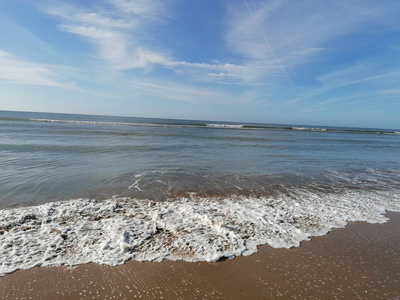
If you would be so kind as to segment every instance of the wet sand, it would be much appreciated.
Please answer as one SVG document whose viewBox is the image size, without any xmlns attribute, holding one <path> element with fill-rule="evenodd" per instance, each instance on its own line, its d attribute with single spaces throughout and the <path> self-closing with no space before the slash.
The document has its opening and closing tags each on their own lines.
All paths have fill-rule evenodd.
<svg viewBox="0 0 400 300">
<path fill-rule="evenodd" d="M 115 267 L 94 264 L 82 265 L 74 269 L 67 269 L 63 267 L 38 267 L 33 269 L 18 271 L 0 278 L 0 299 L 182 299 L 400 299 L 400 213 L 388 212 L 390 222 L 382 224 L 352 223 L 344 229 L 336 229 L 327 235 L 303 242 L 301 247 L 288 249 L 275 249 L 268 246 L 261 246 L 257 254 L 247 257 L 239 257 L 214 263 L 201 262 L 195 263 L 164 261 L 160 263 L 130 261 L 123 265 Z"/>
</svg>

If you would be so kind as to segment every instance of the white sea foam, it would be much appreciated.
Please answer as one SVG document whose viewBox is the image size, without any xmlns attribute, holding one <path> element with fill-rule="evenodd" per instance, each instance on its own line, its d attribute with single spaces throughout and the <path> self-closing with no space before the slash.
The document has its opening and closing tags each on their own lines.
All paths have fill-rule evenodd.
<svg viewBox="0 0 400 300">
<path fill-rule="evenodd" d="M 293 130 L 306 131 L 319 131 L 324 132 L 328 130 L 325 128 L 317 128 L 301 127 L 292 127 Z"/>
<path fill-rule="evenodd" d="M 127 198 L 115 198 L 103 201 L 83 199 L 49 203 L 40 206 L 0 210 L 0 277 L 19 269 L 26 269 L 41 265 L 45 266 L 64 265 L 70 266 L 91 262 L 112 265 L 118 265 L 129 259 L 140 260 L 160 261 L 164 259 L 194 261 L 216 261 L 223 257 L 231 257 L 255 253 L 259 244 L 268 244 L 276 248 L 299 246 L 300 242 L 308 239 L 312 236 L 324 235 L 333 227 L 344 227 L 349 221 L 385 222 L 385 209 L 400 211 L 400 198 L 398 194 L 377 192 L 345 192 L 340 194 L 312 193 L 306 191 L 298 190 L 289 195 L 273 198 L 259 198 L 235 196 L 223 199 L 211 198 L 196 198 L 195 193 L 189 198 L 182 198 L 174 201 L 160 202 Z"/>
<path fill-rule="evenodd" d="M 234 124 L 207 124 L 206 123 L 207 127 L 224 128 L 242 128 L 245 126 L 242 124 L 238 125 Z"/>
</svg>

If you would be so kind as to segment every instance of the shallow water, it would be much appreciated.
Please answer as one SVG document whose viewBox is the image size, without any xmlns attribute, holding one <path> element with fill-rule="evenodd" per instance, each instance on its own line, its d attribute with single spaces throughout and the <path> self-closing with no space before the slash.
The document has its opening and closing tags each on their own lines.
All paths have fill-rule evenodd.
<svg viewBox="0 0 400 300">
<path fill-rule="evenodd" d="M 276 247 L 291 247 L 312 236 L 324 234 L 334 227 L 342 227 L 350 221 L 385 222 L 383 215 L 386 209 L 400 210 L 400 130 L 371 129 L 217 122 L 211 121 L 172 120 L 38 113 L 7 112 L 1 111 L 0 116 L 0 216 L 1 274 L 36 265 L 78 264 L 92 261 L 114 265 L 129 259 L 148 260 L 175 259 L 215 261 L 222 257 L 255 253 L 257 245 L 266 243 Z"/>
<path fill-rule="evenodd" d="M 1 185 L 0 208 L 41 204 L 54 201 L 85 197 L 105 199 L 115 195 L 130 196 L 142 199 L 163 200 L 195 192 L 205 196 L 240 194 L 266 196 L 282 189 L 281 185 L 296 186 L 313 189 L 317 185 L 370 189 L 390 189 L 399 187 L 400 151 L 400 136 L 396 130 L 378 130 L 290 125 L 238 124 L 214 122 L 113 117 L 15 112 L 0 112 L 0 179 Z"/>
</svg>

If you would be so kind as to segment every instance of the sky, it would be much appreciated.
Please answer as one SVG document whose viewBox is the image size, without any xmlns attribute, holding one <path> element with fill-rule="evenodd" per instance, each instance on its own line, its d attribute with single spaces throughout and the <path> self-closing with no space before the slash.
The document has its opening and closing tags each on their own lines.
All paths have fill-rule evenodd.
<svg viewBox="0 0 400 300">
<path fill-rule="evenodd" d="M 388 128 L 400 129 L 400 1 L 396 0 L 273 0 L 269 1 L 243 0 L 198 1 L 188 0 L 79 0 L 59 1 L 1 0 L 0 8 L 0 110 L 14 110 L 147 117 L 270 123 Z"/>
</svg>

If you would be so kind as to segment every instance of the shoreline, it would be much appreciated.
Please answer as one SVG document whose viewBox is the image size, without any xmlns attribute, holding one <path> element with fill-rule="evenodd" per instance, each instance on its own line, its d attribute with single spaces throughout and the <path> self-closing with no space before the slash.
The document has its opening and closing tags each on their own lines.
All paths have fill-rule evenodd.
<svg viewBox="0 0 400 300">
<path fill-rule="evenodd" d="M 325 236 L 314 237 L 309 241 L 302 242 L 300 247 L 275 249 L 267 245 L 260 246 L 257 253 L 246 257 L 242 256 L 213 263 L 176 261 L 148 262 L 128 261 L 124 264 L 114 267 L 92 263 L 78 266 L 72 270 L 65 267 L 37 267 L 27 270 L 20 270 L 0 278 L 0 299 L 73 299 L 130 299 L 134 298 L 149 299 L 295 299 L 321 298 L 330 299 L 335 297 L 353 299 L 400 299 L 400 213 L 387 211 L 386 215 L 389 219 L 388 223 L 374 224 L 360 222 L 350 223 L 343 229 L 334 229 Z"/>
</svg>

